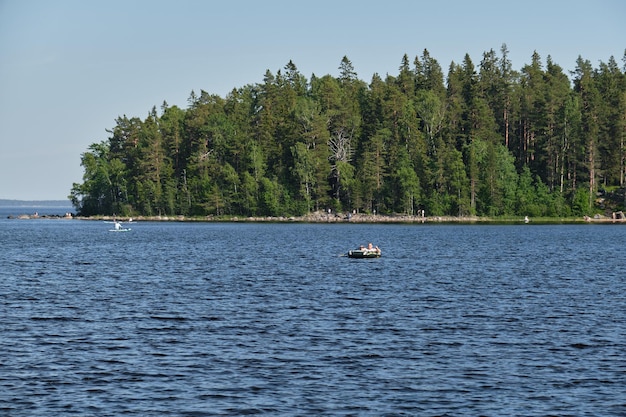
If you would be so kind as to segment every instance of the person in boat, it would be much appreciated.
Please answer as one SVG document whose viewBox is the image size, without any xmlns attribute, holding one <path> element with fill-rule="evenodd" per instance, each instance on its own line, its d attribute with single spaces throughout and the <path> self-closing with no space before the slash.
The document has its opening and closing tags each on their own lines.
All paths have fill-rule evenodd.
<svg viewBox="0 0 626 417">
<path fill-rule="evenodd" d="M 117 221 L 114 221 L 114 226 L 115 230 L 120 230 L 121 228 L 121 223 Z"/>
<path fill-rule="evenodd" d="M 378 246 L 372 246 L 374 245 L 370 242 L 365 250 L 368 252 L 375 252 L 379 254 L 382 252 Z M 362 246 L 361 248 L 363 248 Z"/>
</svg>

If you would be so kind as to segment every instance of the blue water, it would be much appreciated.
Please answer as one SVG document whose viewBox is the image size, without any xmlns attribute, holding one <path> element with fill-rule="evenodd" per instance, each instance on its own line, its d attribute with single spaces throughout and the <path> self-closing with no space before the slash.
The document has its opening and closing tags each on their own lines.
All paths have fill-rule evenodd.
<svg viewBox="0 0 626 417">
<path fill-rule="evenodd" d="M 136 222 L 129 233 L 113 233 L 104 222 L 54 219 L 1 221 L 0 230 L 0 414 L 4 416 L 229 416 L 252 415 L 275 416 L 625 416 L 626 412 L 626 268 L 624 225 L 408 225 L 187 223 Z M 370 241 L 384 250 L 381 259 L 354 260 L 340 255 Z"/>
</svg>

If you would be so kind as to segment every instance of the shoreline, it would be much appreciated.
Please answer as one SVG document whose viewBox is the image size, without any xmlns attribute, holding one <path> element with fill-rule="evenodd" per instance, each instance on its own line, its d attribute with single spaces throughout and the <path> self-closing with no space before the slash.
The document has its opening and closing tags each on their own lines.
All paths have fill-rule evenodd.
<svg viewBox="0 0 626 417">
<path fill-rule="evenodd" d="M 132 221 L 178 222 L 218 222 L 265 223 L 343 223 L 368 224 L 574 224 L 597 223 L 626 223 L 626 217 L 623 212 L 616 212 L 609 216 L 597 214 L 592 217 L 587 216 L 562 218 L 558 217 L 540 217 L 536 218 L 512 217 L 454 216 L 431 216 L 396 214 L 387 215 L 356 213 L 328 213 L 320 211 L 301 216 L 216 216 L 212 215 L 204 216 L 165 215 L 147 216 L 113 216 L 107 215 L 85 216 L 77 216 L 72 213 L 67 212 L 63 214 L 30 214 L 10 215 L 6 216 L 7 219 L 28 220 L 46 219 L 100 221 L 110 221 L 117 220 L 125 222 Z"/>
<path fill-rule="evenodd" d="M 181 215 L 169 216 L 94 216 L 88 217 L 76 216 L 72 219 L 81 220 L 90 220 L 111 221 L 116 219 L 120 221 L 190 222 L 209 222 L 274 223 L 323 223 L 386 224 L 509 224 L 575 224 L 598 223 L 626 223 L 626 218 L 612 218 L 605 216 L 597 215 L 593 218 L 589 217 L 552 218 L 544 217 L 526 220 L 522 217 L 516 218 L 511 217 L 503 218 L 497 218 L 474 216 L 423 216 L 411 215 L 347 214 L 341 213 L 329 214 L 317 212 L 302 216 L 255 216 L 251 217 L 231 216 L 205 216 L 193 217 Z"/>
</svg>

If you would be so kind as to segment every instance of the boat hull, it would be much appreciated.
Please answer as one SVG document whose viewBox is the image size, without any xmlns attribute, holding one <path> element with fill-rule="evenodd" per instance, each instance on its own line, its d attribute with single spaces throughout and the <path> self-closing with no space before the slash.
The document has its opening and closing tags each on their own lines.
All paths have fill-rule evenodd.
<svg viewBox="0 0 626 417">
<path fill-rule="evenodd" d="M 377 251 L 359 250 L 352 250 L 348 252 L 348 257 L 353 258 L 379 258 L 381 255 L 381 253 Z"/>
</svg>

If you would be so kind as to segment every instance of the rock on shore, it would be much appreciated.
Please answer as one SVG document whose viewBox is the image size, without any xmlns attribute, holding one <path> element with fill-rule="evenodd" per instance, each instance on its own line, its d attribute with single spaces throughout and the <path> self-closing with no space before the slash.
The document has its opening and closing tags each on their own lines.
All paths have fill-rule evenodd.
<svg viewBox="0 0 626 417">
<path fill-rule="evenodd" d="M 569 218 L 552 218 L 530 219 L 526 222 L 523 217 L 501 218 L 495 218 L 475 216 L 430 216 L 395 214 L 388 215 L 357 213 L 329 213 L 319 211 L 300 216 L 255 216 L 251 217 L 227 216 L 215 216 L 211 215 L 205 216 L 189 217 L 181 215 L 167 216 L 132 216 L 132 221 L 216 222 L 266 222 L 270 223 L 289 222 L 314 223 L 405 223 L 409 224 L 432 223 L 500 223 L 520 224 L 527 223 L 582 223 L 586 222 L 597 223 L 611 222 L 616 223 L 626 223 L 626 217 L 614 218 L 598 215 L 593 217 Z M 82 217 L 74 217 L 80 220 L 101 220 L 110 221 L 116 219 L 120 221 L 129 221 L 130 217 L 116 216 L 104 216 Z"/>
</svg>

